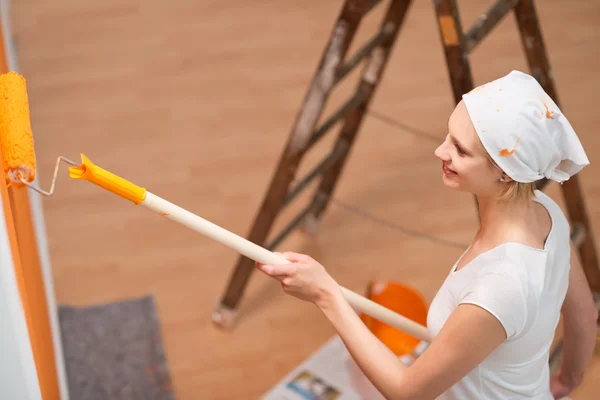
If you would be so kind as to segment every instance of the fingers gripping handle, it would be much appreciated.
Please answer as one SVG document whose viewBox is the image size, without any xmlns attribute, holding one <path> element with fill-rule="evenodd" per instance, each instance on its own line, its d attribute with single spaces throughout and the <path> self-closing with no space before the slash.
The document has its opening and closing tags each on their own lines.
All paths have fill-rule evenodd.
<svg viewBox="0 0 600 400">
<path fill-rule="evenodd" d="M 288 264 L 288 260 L 258 245 L 165 200 L 147 191 L 142 205 L 160 214 L 209 237 L 255 261 L 265 264 Z M 423 326 L 368 299 L 341 286 L 342 293 L 351 306 L 358 311 L 362 312 L 423 341 L 430 342 L 428 330 Z"/>
</svg>

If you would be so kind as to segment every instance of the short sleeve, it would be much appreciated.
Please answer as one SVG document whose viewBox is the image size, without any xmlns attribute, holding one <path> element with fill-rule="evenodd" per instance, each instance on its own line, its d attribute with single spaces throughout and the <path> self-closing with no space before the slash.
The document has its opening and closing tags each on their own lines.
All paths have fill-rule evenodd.
<svg viewBox="0 0 600 400">
<path fill-rule="evenodd" d="M 527 324 L 528 312 L 526 282 L 509 274 L 504 274 L 496 272 L 474 277 L 469 284 L 458 304 L 474 304 L 486 310 L 491 314 L 498 319 L 506 331 L 507 339 L 513 338 L 522 332 Z"/>
</svg>

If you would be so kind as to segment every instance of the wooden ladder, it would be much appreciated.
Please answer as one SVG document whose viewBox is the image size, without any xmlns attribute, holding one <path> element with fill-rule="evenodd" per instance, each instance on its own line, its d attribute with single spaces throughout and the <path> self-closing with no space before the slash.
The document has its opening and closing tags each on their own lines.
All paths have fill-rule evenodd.
<svg viewBox="0 0 600 400">
<path fill-rule="evenodd" d="M 339 15 L 293 126 L 284 150 L 248 236 L 249 240 L 272 250 L 294 229 L 302 223 L 316 224 L 326 210 L 371 100 L 384 72 L 389 56 L 410 4 L 411 0 L 391 0 L 377 33 L 352 56 L 346 60 L 347 51 L 361 21 L 381 1 L 377 0 L 346 0 Z M 522 45 L 526 55 L 531 75 L 535 77 L 547 93 L 559 104 L 533 0 L 498 0 L 466 33 L 462 31 L 456 0 L 434 0 L 441 40 L 443 44 L 454 99 L 457 104 L 464 94 L 474 88 L 468 55 L 509 12 L 513 11 L 518 25 Z M 600 270 L 591 228 L 577 175 L 560 185 L 573 231 L 571 236 L 576 244 L 590 286 L 594 292 L 600 293 Z M 222 328 L 231 329 L 234 325 L 236 313 L 247 284 L 254 270 L 254 261 L 240 255 L 224 294 L 213 314 L 213 322 Z M 317 125 L 327 100 L 334 87 L 363 60 L 366 60 L 355 93 L 321 125 Z M 265 242 L 277 217 L 311 182 L 319 177 L 320 182 L 309 204 L 269 243 Z M 305 176 L 297 180 L 296 172 L 305 153 L 339 122 L 343 123 L 330 153 Z M 542 190 L 548 182 L 542 179 L 537 185 Z"/>
</svg>

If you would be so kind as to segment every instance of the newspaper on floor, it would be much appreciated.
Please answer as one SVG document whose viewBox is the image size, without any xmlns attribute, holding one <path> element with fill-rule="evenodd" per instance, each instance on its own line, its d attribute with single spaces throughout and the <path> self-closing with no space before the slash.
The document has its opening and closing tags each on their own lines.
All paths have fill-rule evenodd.
<svg viewBox="0 0 600 400">
<path fill-rule="evenodd" d="M 307 359 L 295 368 L 281 380 L 267 393 L 263 396 L 261 400 L 384 400 L 384 398 L 363 374 L 353 360 L 339 336 L 335 335 Z M 413 355 L 400 357 L 404 363 L 409 364 L 424 351 L 426 344 L 417 347 Z"/>
<path fill-rule="evenodd" d="M 384 400 L 384 398 L 357 367 L 340 338 L 336 335 L 315 352 L 305 361 L 290 372 L 274 387 L 262 397 L 262 400 Z M 427 347 L 427 343 L 421 343 L 410 356 L 405 356 L 400 358 L 405 364 L 410 365 Z M 564 397 L 560 400 L 571 400 L 571 397 Z"/>
</svg>

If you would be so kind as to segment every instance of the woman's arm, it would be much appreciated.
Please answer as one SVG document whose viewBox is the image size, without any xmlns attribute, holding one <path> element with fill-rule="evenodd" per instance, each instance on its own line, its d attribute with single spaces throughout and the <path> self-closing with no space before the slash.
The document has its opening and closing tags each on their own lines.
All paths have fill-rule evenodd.
<svg viewBox="0 0 600 400">
<path fill-rule="evenodd" d="M 316 304 L 328 319 L 344 343 L 348 351 L 359 367 L 371 382 L 381 393 L 387 399 L 395 399 L 401 393 L 407 368 L 393 352 L 372 334 L 343 296 L 341 292 L 336 291 Z"/>
<path fill-rule="evenodd" d="M 441 394 L 467 374 L 489 355 L 507 336 L 504 328 L 496 318 L 479 306 L 468 304 L 459 305 L 452 313 L 439 333 L 427 349 L 412 366 L 407 367 L 378 339 L 368 329 L 344 297 L 339 286 L 320 264 L 308 256 L 289 252 L 281 254 L 292 263 L 280 265 L 263 265 L 257 262 L 257 268 L 266 274 L 280 281 L 284 290 L 289 294 L 315 304 L 329 320 L 345 344 L 349 352 L 361 370 L 386 399 L 409 399 L 413 400 L 434 398 Z M 501 297 L 512 296 L 513 292 L 503 292 Z"/>
<path fill-rule="evenodd" d="M 467 304 L 460 305 L 453 312 L 436 338 L 412 366 L 407 367 L 382 343 L 366 327 L 340 293 L 335 293 L 332 297 L 317 304 L 332 324 L 346 346 L 351 355 L 366 376 L 386 399 L 431 399 L 440 395 L 463 377 L 480 363 L 498 346 L 506 339 L 506 333 L 498 320 L 485 310 L 475 305 Z"/>
<path fill-rule="evenodd" d="M 575 247 L 571 242 L 571 264 L 569 278 L 569 284 L 562 310 L 564 331 L 563 338 L 563 353 L 560 371 L 558 378 L 562 384 L 573 390 L 582 382 L 585 371 L 593 355 L 596 340 L 598 313 L 595 303 L 578 257 L 578 253 Z"/>
</svg>

